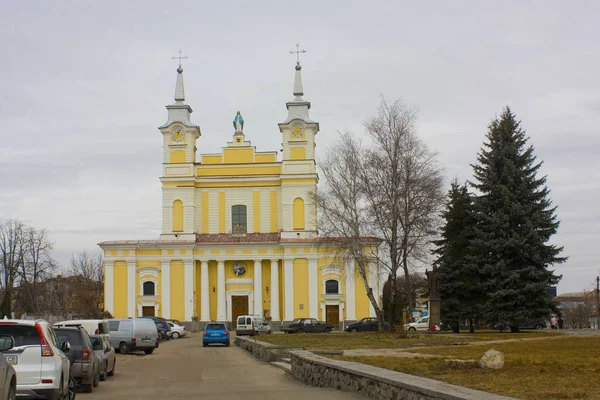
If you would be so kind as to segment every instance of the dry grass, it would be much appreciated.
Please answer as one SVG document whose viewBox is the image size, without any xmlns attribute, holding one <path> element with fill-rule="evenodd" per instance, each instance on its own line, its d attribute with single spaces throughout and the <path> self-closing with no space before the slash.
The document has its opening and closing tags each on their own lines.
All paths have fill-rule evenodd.
<svg viewBox="0 0 600 400">
<path fill-rule="evenodd" d="M 396 348 L 425 347 L 445 346 L 465 344 L 471 342 L 496 340 L 519 339 L 554 336 L 553 332 L 534 331 L 512 334 L 507 332 L 501 333 L 492 331 L 470 334 L 466 333 L 452 334 L 410 334 L 405 338 L 393 333 L 381 333 L 377 332 L 357 333 L 304 334 L 280 334 L 259 336 L 259 340 L 277 345 L 288 346 L 300 346 L 307 349 L 332 350 L 367 349 Z"/>
<path fill-rule="evenodd" d="M 344 360 L 361 362 L 409 374 L 422 376 L 463 386 L 527 400 L 542 399 L 600 399 L 600 339 L 596 337 L 555 337 L 547 339 L 494 344 L 409 350 L 413 352 L 441 355 L 439 358 L 421 358 L 417 359 L 392 357 L 336 357 Z M 478 359 L 486 351 L 492 347 L 505 353 L 505 367 L 500 371 L 479 369 L 469 370 L 448 370 L 443 367 L 443 357 L 463 359 Z"/>
</svg>

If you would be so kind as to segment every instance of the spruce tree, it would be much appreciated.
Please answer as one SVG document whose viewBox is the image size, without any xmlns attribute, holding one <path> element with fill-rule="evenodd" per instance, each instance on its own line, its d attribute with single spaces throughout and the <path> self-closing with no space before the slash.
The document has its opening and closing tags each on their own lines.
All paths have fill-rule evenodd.
<svg viewBox="0 0 600 400">
<path fill-rule="evenodd" d="M 474 206 L 476 221 L 471 253 L 479 271 L 484 277 L 483 288 L 486 292 L 486 299 L 482 308 L 485 318 L 493 326 L 508 325 L 512 332 L 519 332 L 518 325 L 526 320 L 547 318 L 552 310 L 552 300 L 547 290 L 548 286 L 556 284 L 560 279 L 549 267 L 567 259 L 559 256 L 563 248 L 548 243 L 550 239 L 557 231 L 559 223 L 546 186 L 546 177 L 537 176 L 542 163 L 537 161 L 533 146 L 508 106 L 499 117 L 489 125 L 485 143 L 477 158 L 478 163 L 473 166 L 475 182 L 471 184 L 478 192 L 474 199 Z"/>
<path fill-rule="evenodd" d="M 445 209 L 442 215 L 444 222 L 441 231 L 441 239 L 433 242 L 437 247 L 433 252 L 437 257 L 434 264 L 440 269 L 441 285 L 441 312 L 442 322 L 450 326 L 454 332 L 458 333 L 461 321 L 470 320 L 470 330 L 473 331 L 473 320 L 477 313 L 477 308 L 481 301 L 482 296 L 479 291 L 479 283 L 477 271 L 473 267 L 469 253 L 471 242 L 473 238 L 474 221 L 472 211 L 472 200 L 465 184 L 461 186 L 455 178 L 451 184 Z"/>
</svg>

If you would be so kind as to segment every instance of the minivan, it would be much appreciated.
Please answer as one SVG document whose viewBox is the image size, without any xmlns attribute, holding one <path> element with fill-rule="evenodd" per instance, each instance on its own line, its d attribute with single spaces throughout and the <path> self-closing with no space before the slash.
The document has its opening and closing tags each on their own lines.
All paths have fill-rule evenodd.
<svg viewBox="0 0 600 400">
<path fill-rule="evenodd" d="M 152 319 L 144 318 L 123 318 L 121 319 L 112 319 L 108 320 L 110 332 L 110 343 L 116 349 L 118 349 L 121 354 L 125 354 L 130 351 L 142 350 L 147 354 L 152 354 L 155 348 L 158 348 L 158 332 L 155 324 Z"/>
<path fill-rule="evenodd" d="M 103 336 L 109 337 L 110 333 L 108 322 L 108 320 L 104 319 L 87 319 L 83 320 L 72 320 L 62 321 L 54 324 L 55 327 L 59 327 L 80 326 L 84 328 L 90 336 L 98 335 Z"/>
<path fill-rule="evenodd" d="M 236 335 L 257 335 L 263 333 L 271 334 L 271 329 L 268 323 L 261 316 L 257 315 L 242 315 L 237 317 L 236 331 Z"/>
</svg>

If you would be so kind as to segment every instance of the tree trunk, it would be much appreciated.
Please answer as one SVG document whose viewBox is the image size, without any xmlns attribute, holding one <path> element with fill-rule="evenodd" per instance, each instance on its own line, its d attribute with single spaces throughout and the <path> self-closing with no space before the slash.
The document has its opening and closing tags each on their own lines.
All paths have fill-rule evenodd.
<svg viewBox="0 0 600 400">
<path fill-rule="evenodd" d="M 510 325 L 510 329 L 511 333 L 520 333 L 519 326 L 517 325 Z"/>
<path fill-rule="evenodd" d="M 474 327 L 473 318 L 470 318 L 469 321 L 469 331 L 470 333 L 474 333 Z"/>
</svg>

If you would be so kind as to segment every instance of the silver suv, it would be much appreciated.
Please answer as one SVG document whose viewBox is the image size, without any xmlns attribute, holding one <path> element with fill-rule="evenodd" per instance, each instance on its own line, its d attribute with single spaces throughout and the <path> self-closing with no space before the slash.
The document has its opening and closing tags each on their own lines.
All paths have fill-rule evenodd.
<svg viewBox="0 0 600 400">
<path fill-rule="evenodd" d="M 70 350 L 70 343 L 64 343 L 61 350 L 56 336 L 51 326 L 45 320 L 11 320 L 5 319 L 0 321 L 0 334 L 11 336 L 14 340 L 14 347 L 2 353 L 15 369 L 17 376 L 17 397 L 46 398 L 50 400 L 59 400 L 69 398 L 69 377 L 70 367 L 69 360 L 64 353 Z"/>
</svg>

